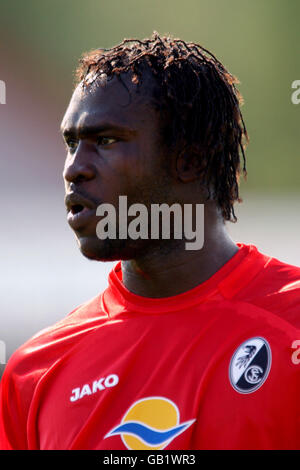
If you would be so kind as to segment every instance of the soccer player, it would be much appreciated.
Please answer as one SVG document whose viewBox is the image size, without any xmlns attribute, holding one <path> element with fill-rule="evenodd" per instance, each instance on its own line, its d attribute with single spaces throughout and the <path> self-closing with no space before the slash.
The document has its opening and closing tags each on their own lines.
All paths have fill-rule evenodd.
<svg viewBox="0 0 300 470">
<path fill-rule="evenodd" d="M 76 87 L 62 123 L 62 131 L 67 147 L 64 175 L 68 220 L 83 256 L 96 261 L 119 261 L 109 275 L 109 286 L 105 291 L 76 309 L 56 324 L 38 333 L 15 352 L 9 361 L 1 382 L 0 448 L 5 449 L 294 449 L 300 447 L 299 367 L 295 346 L 300 338 L 300 269 L 263 254 L 255 246 L 232 242 L 224 222 L 236 219 L 233 205 L 239 198 L 239 176 L 246 173 L 244 150 L 247 134 L 240 110 L 241 99 L 236 88 L 237 81 L 211 53 L 198 45 L 154 34 L 149 40 L 126 40 L 110 50 L 99 49 L 84 55 L 79 64 Z M 127 237 L 120 225 L 126 219 L 118 204 L 120 195 L 127 197 L 128 213 L 127 228 L 133 220 L 135 204 L 143 204 L 149 212 L 157 204 L 204 207 L 204 245 L 196 250 L 186 248 L 187 236 L 176 237 L 174 228 L 168 237 Z M 104 215 L 97 210 L 104 204 L 117 208 L 115 232 L 110 227 L 105 238 L 99 227 Z M 143 233 L 151 233 L 155 227 L 150 222 Z"/>
</svg>

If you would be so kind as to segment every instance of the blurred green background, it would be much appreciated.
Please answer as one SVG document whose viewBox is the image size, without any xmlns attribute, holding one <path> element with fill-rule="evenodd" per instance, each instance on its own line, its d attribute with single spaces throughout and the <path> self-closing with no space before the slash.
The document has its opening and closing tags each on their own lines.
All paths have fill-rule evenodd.
<svg viewBox="0 0 300 470">
<path fill-rule="evenodd" d="M 0 341 L 6 342 L 7 360 L 17 346 L 39 330 L 57 321 L 78 305 L 105 289 L 112 263 L 93 263 L 82 257 L 77 248 L 73 235 L 66 222 L 62 171 L 66 152 L 58 129 L 72 92 L 74 71 L 81 53 L 94 48 L 114 46 L 125 38 L 150 36 L 155 29 L 161 34 L 172 34 L 185 40 L 199 43 L 214 53 L 241 82 L 239 88 L 244 98 L 243 114 L 250 137 L 247 158 L 248 180 L 240 187 L 244 203 L 237 206 L 238 224 L 228 224 L 228 229 L 235 241 L 255 244 L 262 251 L 291 264 L 300 265 L 300 176 L 299 139 L 300 105 L 291 104 L 292 82 L 300 79 L 300 0 L 154 0 L 150 2 L 142 0 L 0 0 L 0 80 L 5 81 L 7 93 L 6 105 L 0 105 L 0 183 L 2 195 L 0 246 L 1 269 L 0 274 Z"/>
<path fill-rule="evenodd" d="M 156 30 L 160 33 L 170 33 L 183 39 L 197 42 L 211 50 L 241 81 L 240 89 L 245 99 L 243 111 L 251 141 L 247 153 L 249 175 L 247 189 L 298 189 L 300 178 L 299 137 L 300 107 L 291 103 L 291 82 L 300 78 L 299 59 L 300 47 L 299 34 L 300 0 L 185 0 L 144 1 L 130 0 L 123 1 L 79 0 L 2 0 L 0 22 L 2 46 L 16 51 L 19 72 L 26 68 L 26 73 L 33 72 L 32 78 L 42 93 L 50 95 L 65 105 L 69 99 L 73 72 L 82 53 L 93 48 L 113 46 L 125 37 L 146 37 Z"/>
</svg>

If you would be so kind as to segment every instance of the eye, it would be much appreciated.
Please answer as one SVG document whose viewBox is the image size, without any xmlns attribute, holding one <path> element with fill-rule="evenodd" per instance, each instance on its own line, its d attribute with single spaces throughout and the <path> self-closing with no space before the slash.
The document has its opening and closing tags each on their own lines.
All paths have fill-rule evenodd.
<svg viewBox="0 0 300 470">
<path fill-rule="evenodd" d="M 104 145 L 104 146 L 112 144 L 116 142 L 116 139 L 114 138 L 102 136 L 100 136 L 99 138 L 98 136 L 97 143 L 99 145 Z"/>
<path fill-rule="evenodd" d="M 72 139 L 67 139 L 66 141 L 66 145 L 69 150 L 75 150 L 78 144 L 78 142 L 76 140 Z"/>
</svg>

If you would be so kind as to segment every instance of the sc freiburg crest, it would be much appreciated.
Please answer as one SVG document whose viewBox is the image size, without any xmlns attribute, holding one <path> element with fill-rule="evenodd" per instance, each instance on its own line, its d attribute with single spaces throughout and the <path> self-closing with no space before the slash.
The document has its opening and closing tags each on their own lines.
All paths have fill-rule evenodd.
<svg viewBox="0 0 300 470">
<path fill-rule="evenodd" d="M 230 383 L 237 392 L 247 394 L 255 391 L 263 385 L 269 373 L 271 365 L 271 350 L 267 341 L 261 337 L 255 337 L 247 340 L 238 347 L 232 357 L 229 368 L 229 375 Z"/>
</svg>

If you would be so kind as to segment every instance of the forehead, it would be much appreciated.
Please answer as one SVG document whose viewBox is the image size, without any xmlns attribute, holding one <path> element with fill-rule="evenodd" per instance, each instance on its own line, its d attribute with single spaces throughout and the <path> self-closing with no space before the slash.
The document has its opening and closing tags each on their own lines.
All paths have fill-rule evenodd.
<svg viewBox="0 0 300 470">
<path fill-rule="evenodd" d="M 63 130 L 70 128 L 78 128 L 95 126 L 103 122 L 108 122 L 113 125 L 122 126 L 122 125 L 136 128 L 155 121 L 157 116 L 153 106 L 151 85 L 148 78 L 148 84 L 138 92 L 136 86 L 131 82 L 130 78 L 127 74 L 119 79 L 118 77 L 114 77 L 105 84 L 98 81 L 84 89 L 81 83 L 76 87 L 63 119 L 61 126 Z"/>
</svg>

